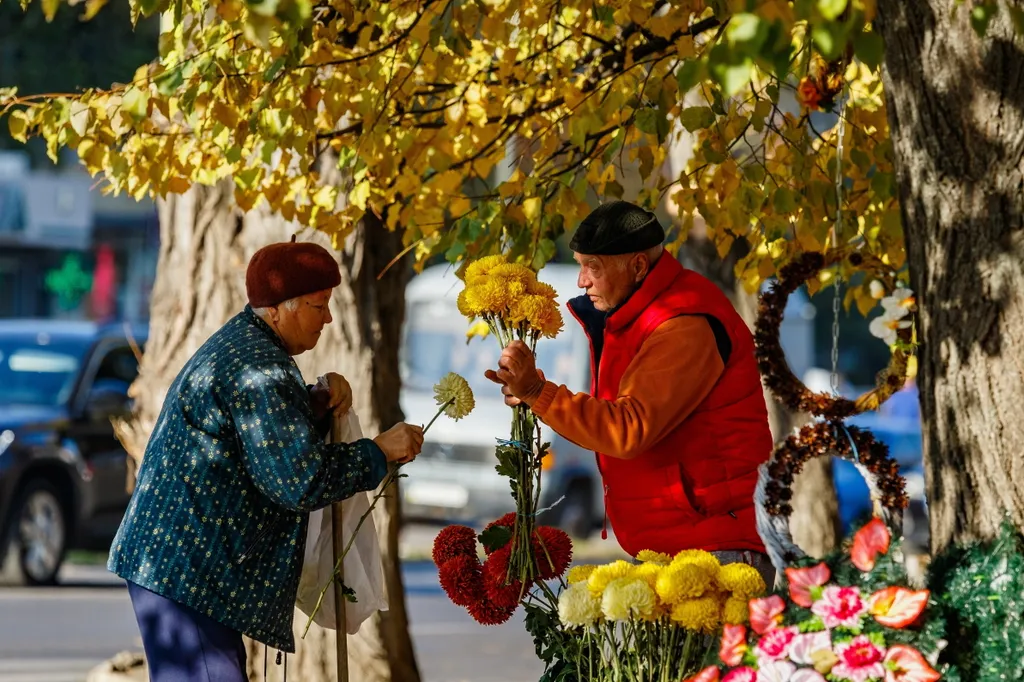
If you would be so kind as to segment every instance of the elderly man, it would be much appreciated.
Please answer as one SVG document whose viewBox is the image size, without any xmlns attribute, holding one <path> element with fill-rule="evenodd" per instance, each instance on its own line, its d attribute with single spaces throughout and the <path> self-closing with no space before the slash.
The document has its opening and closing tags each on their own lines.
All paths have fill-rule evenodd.
<svg viewBox="0 0 1024 682">
<path fill-rule="evenodd" d="M 544 379 L 526 345 L 515 341 L 502 352 L 497 371 L 488 370 L 487 377 L 500 384 L 509 404 L 525 402 L 541 420 L 567 439 L 596 452 L 604 484 L 606 515 L 622 548 L 633 556 L 645 549 L 673 554 L 691 547 L 715 552 L 725 561 L 745 561 L 759 567 L 770 585 L 775 577 L 756 529 L 752 497 L 759 465 L 767 460 L 773 445 L 750 331 L 717 286 L 663 253 L 664 231 L 654 215 L 628 202 L 618 201 L 597 207 L 579 226 L 570 244 L 580 268 L 578 284 L 587 293 L 569 302 L 570 310 L 588 334 L 591 343 L 592 395 L 578 394 Z"/>
<path fill-rule="evenodd" d="M 146 450 L 134 494 L 111 551 L 108 568 L 127 581 L 153 682 L 242 682 L 247 679 L 242 634 L 287 652 L 294 651 L 292 619 L 304 548 L 308 512 L 378 486 L 386 474 L 388 462 L 408 462 L 420 452 L 422 428 L 400 423 L 374 439 L 324 445 L 332 415 L 347 412 L 352 400 L 348 383 L 339 374 L 328 374 L 315 386 L 306 386 L 292 357 L 313 348 L 331 316 L 328 306 L 332 289 L 341 282 L 339 267 L 329 252 L 316 244 L 293 242 L 267 245 L 252 257 L 245 276 L 249 305 L 209 338 L 186 364 L 170 387 Z"/>
</svg>

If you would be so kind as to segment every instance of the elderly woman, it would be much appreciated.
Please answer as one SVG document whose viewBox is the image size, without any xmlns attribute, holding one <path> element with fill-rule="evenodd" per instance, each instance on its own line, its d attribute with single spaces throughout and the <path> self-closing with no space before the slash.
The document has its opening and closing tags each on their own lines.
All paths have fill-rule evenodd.
<svg viewBox="0 0 1024 682">
<path fill-rule="evenodd" d="M 332 289 L 341 282 L 339 267 L 329 252 L 316 244 L 291 242 L 261 248 L 251 259 L 245 276 L 249 305 L 209 338 L 186 364 L 171 386 L 146 450 L 134 494 L 111 550 L 108 568 L 127 581 L 153 682 L 246 681 L 243 634 L 286 652 L 294 651 L 292 618 L 305 541 L 308 513 L 380 485 L 390 462 L 408 462 L 420 452 L 423 429 L 402 422 L 375 438 L 348 443 L 324 444 L 333 413 L 343 414 L 351 405 L 351 391 L 344 377 L 329 373 L 314 386 L 306 386 L 292 357 L 313 348 L 331 317 L 328 305 Z"/>
</svg>

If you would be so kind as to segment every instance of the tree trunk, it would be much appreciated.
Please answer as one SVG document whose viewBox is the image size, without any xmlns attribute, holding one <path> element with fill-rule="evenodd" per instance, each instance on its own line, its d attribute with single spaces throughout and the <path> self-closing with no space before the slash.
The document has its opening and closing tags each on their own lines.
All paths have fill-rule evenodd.
<svg viewBox="0 0 1024 682">
<path fill-rule="evenodd" d="M 244 277 L 249 258 L 259 248 L 269 243 L 288 240 L 298 227 L 258 209 L 244 215 L 234 207 L 230 182 L 212 188 L 197 186 L 183 196 L 171 196 L 160 205 L 161 241 L 157 275 L 152 295 L 150 334 L 139 377 L 131 389 L 137 405 L 134 422 L 119 425 L 119 433 L 133 458 L 140 459 L 167 390 L 180 368 L 207 338 L 246 304 Z M 398 350 L 404 311 L 404 292 L 408 270 L 401 261 L 379 280 L 378 275 L 401 248 L 401 238 L 372 217 L 363 222 L 339 251 L 343 280 L 332 297 L 331 308 L 335 321 L 325 329 L 316 349 L 295 358 L 308 381 L 326 371 L 339 371 L 349 380 L 364 432 L 373 435 L 403 419 L 399 404 Z M 371 618 L 349 642 L 352 680 L 418 682 L 419 676 L 409 635 L 398 554 L 399 496 L 391 492 L 373 514 L 380 536 L 391 610 Z M 307 682 L 335 680 L 335 633 L 313 626 L 305 640 L 300 639 L 306 617 L 296 610 L 297 655 L 289 658 L 290 677 Z M 247 639 L 250 680 L 263 680 L 265 647 Z M 273 663 L 277 652 L 270 652 L 269 679 L 280 679 L 283 671 Z M 301 238 L 328 244 L 328 237 L 306 230 Z"/>
<path fill-rule="evenodd" d="M 807 463 L 793 484 L 792 514 L 790 518 L 791 531 L 796 544 L 811 556 L 822 557 L 837 545 L 841 537 L 837 499 L 832 478 L 830 460 L 819 458 Z M 736 280 L 734 272 L 735 263 L 743 255 L 739 250 L 743 248 L 738 241 L 726 258 L 720 258 L 713 243 L 701 237 L 692 237 L 684 244 L 682 255 L 686 265 L 710 278 L 730 299 L 736 309 L 749 326 L 753 327 L 757 311 L 757 297 L 746 293 L 742 284 Z M 786 438 L 794 428 L 807 422 L 809 415 L 792 413 L 765 389 L 765 397 L 772 433 L 776 444 Z"/>
<path fill-rule="evenodd" d="M 919 376 L 933 554 L 952 542 L 992 536 L 1006 513 L 1019 529 L 1024 527 L 1024 422 L 1019 413 L 1024 396 L 1024 126 L 1024 41 L 1014 35 L 1004 7 L 980 40 L 969 25 L 970 3 L 953 12 L 949 1 L 907 0 L 878 3 L 878 26 L 885 41 L 884 81 L 912 285 L 919 301 Z"/>
</svg>

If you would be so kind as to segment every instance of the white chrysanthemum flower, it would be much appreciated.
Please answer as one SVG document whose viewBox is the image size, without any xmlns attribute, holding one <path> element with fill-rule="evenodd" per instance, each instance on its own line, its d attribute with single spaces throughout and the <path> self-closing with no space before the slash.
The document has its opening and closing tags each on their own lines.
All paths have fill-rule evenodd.
<svg viewBox="0 0 1024 682">
<path fill-rule="evenodd" d="M 562 592 L 558 599 L 558 610 L 559 618 L 562 624 L 569 627 L 587 627 L 596 622 L 601 616 L 602 611 L 600 597 L 594 595 L 588 588 L 586 582 L 579 582 L 571 585 Z"/>
<path fill-rule="evenodd" d="M 607 619 L 614 621 L 626 621 L 633 617 L 650 620 L 657 605 L 657 596 L 646 580 L 634 577 L 616 578 L 610 582 L 603 592 L 601 602 L 601 610 Z"/>
<path fill-rule="evenodd" d="M 438 406 L 446 406 L 443 411 L 447 416 L 456 421 L 468 415 L 475 408 L 475 402 L 472 390 L 466 379 L 456 373 L 449 372 L 434 386 L 435 400 Z"/>
</svg>

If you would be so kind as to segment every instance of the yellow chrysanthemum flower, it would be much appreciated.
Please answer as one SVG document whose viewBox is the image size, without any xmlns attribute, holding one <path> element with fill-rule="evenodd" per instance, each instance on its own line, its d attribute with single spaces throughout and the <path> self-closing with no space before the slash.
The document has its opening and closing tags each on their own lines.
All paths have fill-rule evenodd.
<svg viewBox="0 0 1024 682">
<path fill-rule="evenodd" d="M 650 585 L 652 589 L 656 589 L 657 580 L 664 567 L 656 563 L 645 563 L 638 566 L 636 566 L 632 574 L 636 578 L 644 580 Z"/>
<path fill-rule="evenodd" d="M 654 615 L 657 603 L 656 595 L 647 582 L 631 576 L 613 579 L 604 589 L 601 600 L 601 611 L 607 619 L 614 621 L 626 621 L 632 618 L 651 619 Z"/>
<path fill-rule="evenodd" d="M 463 315 L 470 318 L 476 317 L 481 311 L 476 307 L 478 299 L 474 298 L 471 289 L 467 287 L 460 292 L 457 299 L 457 304 L 459 312 Z"/>
<path fill-rule="evenodd" d="M 542 296 L 548 299 L 553 300 L 557 298 L 557 292 L 552 286 L 546 283 L 538 281 L 532 281 L 527 291 L 530 295 Z"/>
<path fill-rule="evenodd" d="M 698 599 L 690 599 L 682 601 L 674 606 L 671 613 L 671 619 L 687 629 L 709 633 L 717 629 L 721 621 L 721 614 L 718 601 L 712 597 L 703 597 Z"/>
<path fill-rule="evenodd" d="M 449 372 L 434 386 L 435 400 L 438 406 L 447 405 L 443 411 L 447 416 L 456 421 L 468 415 L 475 408 L 475 399 L 471 388 L 466 379 L 457 373 Z"/>
<path fill-rule="evenodd" d="M 721 567 L 716 579 L 717 584 L 721 589 L 733 593 L 737 596 L 749 598 L 760 596 L 765 592 L 766 586 L 763 578 L 755 567 L 742 563 L 731 563 Z"/>
<path fill-rule="evenodd" d="M 524 265 L 517 263 L 503 263 L 493 267 L 487 274 L 490 277 L 494 277 L 501 278 L 506 280 L 519 281 L 524 284 L 524 293 L 526 293 L 526 287 L 531 286 L 537 281 L 535 272 L 530 268 Z"/>
<path fill-rule="evenodd" d="M 672 564 L 661 571 L 657 579 L 656 588 L 658 596 L 667 604 L 676 604 L 684 600 L 700 597 L 705 594 L 712 582 L 711 576 L 701 567 L 695 564 Z"/>
<path fill-rule="evenodd" d="M 553 339 L 561 330 L 563 326 L 563 319 L 556 303 L 552 300 L 538 295 L 524 297 L 518 302 L 531 329 L 542 336 Z"/>
<path fill-rule="evenodd" d="M 498 280 L 488 279 L 481 283 L 470 286 L 465 290 L 465 309 L 472 311 L 474 315 L 490 315 L 503 316 L 506 312 L 510 301 L 515 300 L 512 292 Z"/>
<path fill-rule="evenodd" d="M 483 321 L 477 321 L 468 328 L 466 333 L 467 341 L 472 338 L 477 337 L 484 338 L 490 334 L 490 329 L 487 323 Z"/>
<path fill-rule="evenodd" d="M 725 601 L 722 613 L 722 619 L 724 623 L 731 624 L 744 624 L 748 622 L 749 618 L 749 613 L 748 602 L 745 598 L 731 597 Z"/>
<path fill-rule="evenodd" d="M 672 557 L 664 553 L 657 552 L 650 550 L 642 550 L 637 554 L 636 559 L 642 562 L 651 562 L 663 565 L 669 565 L 672 561 Z"/>
<path fill-rule="evenodd" d="M 558 602 L 558 610 L 559 618 L 562 624 L 569 627 L 586 627 L 597 621 L 602 616 L 602 604 L 601 599 L 590 592 L 585 583 L 580 582 L 570 586 L 559 595 Z"/>
<path fill-rule="evenodd" d="M 486 276 L 491 270 L 500 265 L 508 263 L 506 259 L 503 255 L 491 255 L 473 261 L 468 264 L 463 272 L 463 279 L 469 284 L 478 278 Z"/>
<path fill-rule="evenodd" d="M 718 559 L 708 551 L 691 549 L 681 551 L 674 556 L 672 564 L 694 564 L 700 566 L 713 578 L 717 575 L 721 565 Z"/>
<path fill-rule="evenodd" d="M 597 567 L 596 565 L 578 565 L 570 568 L 566 579 L 569 584 L 574 584 L 588 581 L 589 577 Z"/>
<path fill-rule="evenodd" d="M 634 566 L 623 560 L 619 560 L 609 564 L 598 566 L 589 574 L 587 581 L 588 587 L 593 594 L 600 595 L 610 582 L 618 578 L 630 576 L 634 570 Z"/>
</svg>

